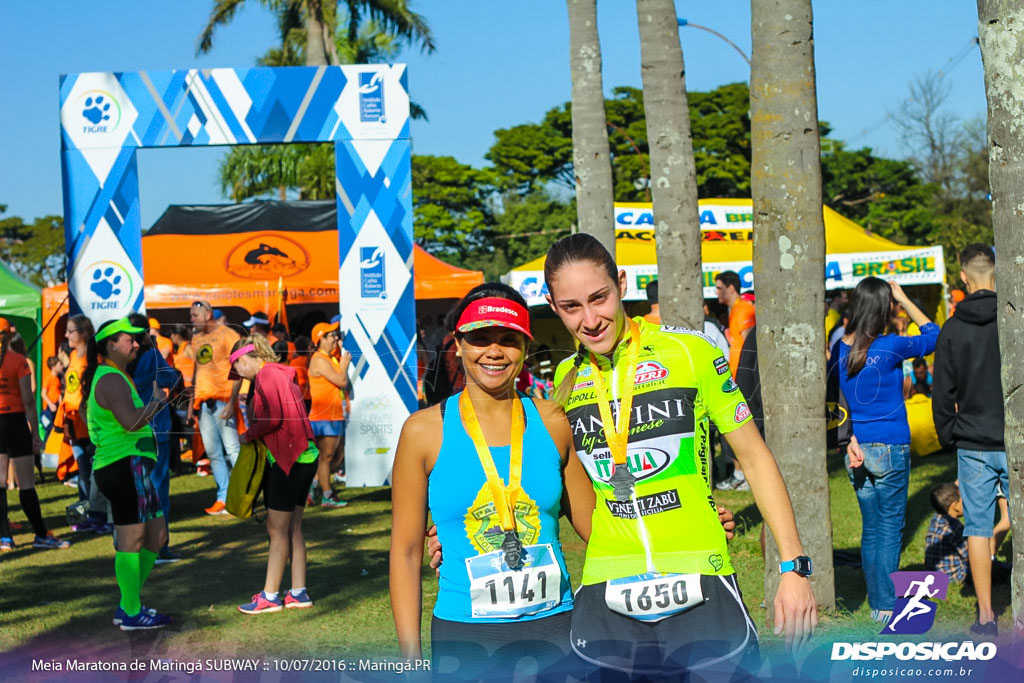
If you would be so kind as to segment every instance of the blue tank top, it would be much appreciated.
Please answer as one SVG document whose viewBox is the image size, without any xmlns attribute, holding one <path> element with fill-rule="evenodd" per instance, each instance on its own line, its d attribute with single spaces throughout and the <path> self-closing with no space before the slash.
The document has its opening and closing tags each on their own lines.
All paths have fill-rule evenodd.
<svg viewBox="0 0 1024 683">
<path fill-rule="evenodd" d="M 560 455 L 532 401 L 520 394 L 525 418 L 522 476 L 521 481 L 527 500 L 519 500 L 515 512 L 519 536 L 526 549 L 524 571 L 503 571 L 498 560 L 504 535 L 500 528 L 483 469 L 473 443 L 463 426 L 459 409 L 459 393 L 447 399 L 443 407 L 443 438 L 439 455 L 428 479 L 428 503 L 444 553 L 434 617 L 450 621 L 480 623 L 505 623 L 542 618 L 572 609 L 572 591 L 559 539 L 559 516 L 563 486 Z M 497 470 L 504 483 L 508 483 L 510 446 L 489 448 Z M 488 615 L 525 609 L 533 612 L 517 616 L 481 616 L 481 607 Z M 549 602 L 560 599 L 558 605 L 544 606 L 543 597 Z M 524 597 L 529 597 L 531 605 L 524 606 Z"/>
</svg>

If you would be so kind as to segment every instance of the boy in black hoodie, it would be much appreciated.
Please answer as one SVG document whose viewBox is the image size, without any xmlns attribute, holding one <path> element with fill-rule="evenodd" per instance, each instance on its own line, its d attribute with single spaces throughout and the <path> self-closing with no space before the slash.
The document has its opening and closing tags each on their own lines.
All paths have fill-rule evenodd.
<svg viewBox="0 0 1024 683">
<path fill-rule="evenodd" d="M 1004 442 L 1004 420 L 996 314 L 997 309 L 994 273 L 995 263 L 992 248 L 983 244 L 973 244 L 964 248 L 960 255 L 962 279 L 966 285 L 968 294 L 941 330 L 936 347 L 933 377 L 933 415 L 938 436 L 943 447 L 956 447 L 958 454 L 958 476 L 963 503 L 970 570 L 978 600 L 978 620 L 971 628 L 972 632 L 988 636 L 997 635 L 996 619 L 991 605 L 991 569 L 990 541 L 999 486 L 1009 496 L 1008 470 Z"/>
</svg>

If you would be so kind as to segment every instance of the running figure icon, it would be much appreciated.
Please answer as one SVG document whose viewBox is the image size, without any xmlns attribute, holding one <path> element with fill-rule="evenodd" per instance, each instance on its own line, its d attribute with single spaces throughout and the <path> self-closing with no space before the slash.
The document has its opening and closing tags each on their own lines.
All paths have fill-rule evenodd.
<svg viewBox="0 0 1024 683">
<path fill-rule="evenodd" d="M 938 587 L 934 591 L 928 590 L 935 582 L 935 576 L 929 573 L 922 581 L 912 581 L 903 597 L 908 597 L 916 588 L 916 592 L 909 600 L 902 611 L 888 624 L 887 629 L 896 633 L 895 625 L 904 618 L 908 621 L 914 617 L 933 612 L 934 604 L 921 602 L 927 598 L 933 598 L 941 592 Z"/>
</svg>

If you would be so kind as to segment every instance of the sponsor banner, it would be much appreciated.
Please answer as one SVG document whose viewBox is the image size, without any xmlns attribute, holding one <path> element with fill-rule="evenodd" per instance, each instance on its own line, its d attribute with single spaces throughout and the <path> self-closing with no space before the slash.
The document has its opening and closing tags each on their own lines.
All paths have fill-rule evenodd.
<svg viewBox="0 0 1024 683">
<path fill-rule="evenodd" d="M 894 280 L 902 285 L 941 284 L 945 279 L 945 269 L 942 246 L 886 252 L 876 252 L 826 255 L 825 289 L 852 289 L 865 277 L 871 276 Z M 708 263 L 702 265 L 704 289 L 703 296 L 707 299 L 715 299 L 715 276 L 722 271 L 733 270 L 740 275 L 743 291 L 755 290 L 752 263 L 747 261 Z M 548 294 L 542 271 L 512 271 L 509 275 L 509 284 L 523 295 L 530 306 L 545 305 L 544 295 Z M 646 300 L 645 286 L 657 277 L 657 264 L 648 265 L 621 266 L 627 273 L 627 291 L 625 300 Z"/>
<path fill-rule="evenodd" d="M 750 204 L 739 206 L 702 203 L 699 210 L 700 227 L 703 241 L 750 241 L 752 237 L 752 209 Z M 617 240 L 654 241 L 654 226 L 653 209 L 650 205 L 617 204 L 614 208 L 614 215 Z"/>
</svg>

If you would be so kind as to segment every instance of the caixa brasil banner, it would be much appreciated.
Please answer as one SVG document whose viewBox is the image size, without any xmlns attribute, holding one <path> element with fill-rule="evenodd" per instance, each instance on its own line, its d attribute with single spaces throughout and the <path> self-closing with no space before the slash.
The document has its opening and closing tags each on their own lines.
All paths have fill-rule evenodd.
<svg viewBox="0 0 1024 683">
<path fill-rule="evenodd" d="M 863 278 L 873 276 L 894 280 L 904 285 L 941 284 L 946 279 L 942 246 L 907 247 L 873 234 L 827 207 L 823 207 L 826 232 L 826 262 L 823 277 L 827 289 L 852 288 Z M 705 298 L 715 298 L 715 276 L 722 271 L 732 270 L 738 273 L 745 291 L 756 289 L 752 267 L 753 229 L 751 201 L 747 199 L 711 199 L 700 201 L 699 218 L 702 241 L 702 267 Z M 658 275 L 653 211 L 650 204 L 615 204 L 616 261 L 628 276 L 627 300 L 646 300 L 645 286 Z M 546 289 L 543 281 L 543 257 L 516 268 L 507 275 L 507 281 L 533 305 L 543 304 Z"/>
</svg>

